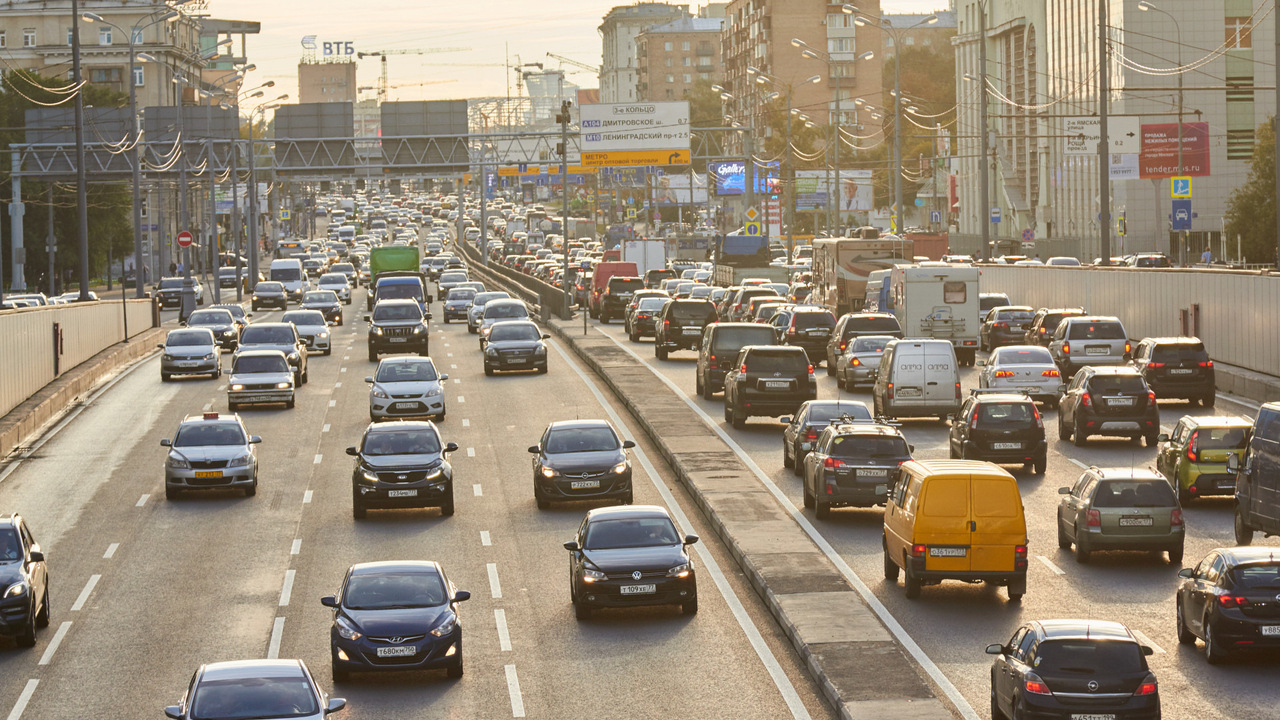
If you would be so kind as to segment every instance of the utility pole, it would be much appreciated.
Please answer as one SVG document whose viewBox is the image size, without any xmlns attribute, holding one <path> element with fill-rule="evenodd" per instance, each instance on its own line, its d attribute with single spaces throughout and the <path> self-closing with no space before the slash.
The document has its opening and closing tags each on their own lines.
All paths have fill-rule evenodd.
<svg viewBox="0 0 1280 720">
<path fill-rule="evenodd" d="M 1111 250 L 1111 218 L 1110 207 L 1108 118 L 1110 86 L 1109 79 L 1108 16 L 1108 0 L 1098 0 L 1099 84 L 1099 128 L 1100 136 L 1098 149 L 1100 250 L 1101 263 L 1105 266 L 1110 266 Z"/>
<path fill-rule="evenodd" d="M 241 261 L 244 250 L 240 230 L 240 221 L 238 209 L 238 177 L 237 156 L 239 152 L 239 141 L 233 140 L 230 145 L 229 159 L 230 165 L 230 188 L 231 204 L 229 220 L 229 226 L 234 240 L 236 276 L 236 301 L 240 303 L 243 299 L 244 283 L 244 273 L 246 269 Z M 236 118 L 236 134 L 238 135 L 239 115 L 237 111 Z"/>
<path fill-rule="evenodd" d="M 76 150 L 76 168 L 79 262 L 79 302 L 90 301 L 89 280 L 88 217 L 87 200 L 86 156 L 84 138 L 84 109 L 83 102 L 84 90 L 81 64 L 79 0 L 71 0 L 73 81 L 76 88 L 74 95 L 74 131 Z"/>
<path fill-rule="evenodd" d="M 988 164 L 989 140 L 987 86 L 986 21 L 986 3 L 979 3 L 979 70 L 978 74 L 980 119 L 979 128 L 981 153 L 980 162 L 980 215 L 981 241 L 977 255 L 977 260 L 985 260 L 990 243 L 990 177 Z"/>
<path fill-rule="evenodd" d="M 1273 115 L 1273 141 L 1280 136 L 1280 91 L 1277 91 L 1275 111 Z M 1277 268 L 1280 268 L 1280 202 L 1277 202 L 1275 208 L 1277 223 L 1277 240 L 1276 253 L 1274 258 Z M 1280 12 L 1275 12 L 1275 50 L 1280 54 Z M 1275 173 L 1276 187 L 1280 189 L 1280 162 L 1276 162 Z M 1278 53 L 1275 57 L 1280 57 Z"/>
<path fill-rule="evenodd" d="M 567 100 L 562 100 L 560 111 L 555 120 L 560 123 L 562 136 L 559 150 L 561 158 L 562 202 L 563 215 L 562 226 L 562 242 L 561 251 L 563 259 L 562 285 L 564 292 L 562 318 L 567 320 L 571 318 L 571 300 L 572 296 L 569 281 L 569 254 L 568 250 L 569 230 L 569 193 L 567 165 L 568 141 L 568 130 L 570 122 L 570 110 L 573 104 Z"/>
</svg>

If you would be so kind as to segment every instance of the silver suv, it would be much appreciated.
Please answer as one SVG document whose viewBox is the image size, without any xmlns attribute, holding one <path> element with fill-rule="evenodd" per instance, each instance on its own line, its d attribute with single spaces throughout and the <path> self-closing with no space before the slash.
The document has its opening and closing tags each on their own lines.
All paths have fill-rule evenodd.
<svg viewBox="0 0 1280 720">
<path fill-rule="evenodd" d="M 247 497 L 255 495 L 257 487 L 257 464 L 253 446 L 262 441 L 259 436 L 248 434 L 238 415 L 223 416 L 216 412 L 207 412 L 199 416 L 188 416 L 183 420 L 172 439 L 161 439 L 161 445 L 170 449 L 165 464 L 165 486 L 167 499 L 175 499 L 181 491 L 189 489 L 241 489 Z"/>
<path fill-rule="evenodd" d="M 1118 318 L 1110 316 L 1086 316 L 1065 317 L 1058 325 L 1049 344 L 1050 353 L 1063 376 L 1070 377 L 1083 366 L 1123 365 L 1129 360 L 1131 345 L 1124 327 Z"/>
</svg>

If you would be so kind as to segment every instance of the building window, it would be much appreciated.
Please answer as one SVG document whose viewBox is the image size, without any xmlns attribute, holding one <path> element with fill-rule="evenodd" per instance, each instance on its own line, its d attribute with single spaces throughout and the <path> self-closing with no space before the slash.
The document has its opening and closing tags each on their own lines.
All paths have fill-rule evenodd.
<svg viewBox="0 0 1280 720">
<path fill-rule="evenodd" d="M 139 45 L 144 43 L 143 32 L 142 28 L 133 28 L 131 34 L 133 44 Z"/>
<path fill-rule="evenodd" d="M 670 74 L 666 74 L 665 79 L 666 83 L 673 83 L 674 81 L 674 75 Z"/>
<path fill-rule="evenodd" d="M 684 84 L 690 84 L 692 81 L 692 77 L 690 73 L 686 73 L 682 75 Z"/>
<path fill-rule="evenodd" d="M 0 48 L 7 48 L 7 35 L 6 31 L 0 30 Z"/>
<path fill-rule="evenodd" d="M 681 50 L 686 52 L 690 50 L 690 41 L 683 41 L 681 44 Z"/>
<path fill-rule="evenodd" d="M 111 28 L 102 27 L 104 28 L 99 28 L 99 45 L 108 46 L 112 44 L 113 37 Z"/>
<path fill-rule="evenodd" d="M 856 46 L 854 38 L 828 38 L 828 53 L 850 53 L 855 52 Z"/>
<path fill-rule="evenodd" d="M 886 37 L 884 41 L 886 47 L 894 47 L 894 41 L 892 37 Z"/>
<path fill-rule="evenodd" d="M 699 67 L 712 66 L 712 58 L 709 56 L 699 56 L 697 64 Z"/>
<path fill-rule="evenodd" d="M 145 79 L 144 68 L 141 66 L 134 66 L 133 71 L 134 87 L 143 87 L 145 84 Z"/>
<path fill-rule="evenodd" d="M 72 28 L 67 28 L 67 45 L 69 46 L 73 45 L 73 41 L 74 29 Z"/>
<path fill-rule="evenodd" d="M 828 28 L 852 28 L 856 27 L 853 21 L 855 16 L 849 14 L 837 13 L 835 14 L 828 14 L 826 24 Z"/>
<path fill-rule="evenodd" d="M 666 89 L 665 93 L 666 97 L 666 99 L 671 100 L 669 99 L 674 99 L 674 91 L 671 89 Z"/>
<path fill-rule="evenodd" d="M 915 43 L 915 38 L 912 36 L 907 36 L 904 41 L 904 44 L 908 46 L 913 46 Z"/>
<path fill-rule="evenodd" d="M 122 73 L 120 68 L 113 67 L 111 68 L 90 68 L 89 81 L 96 84 L 119 84 L 122 79 Z"/>
<path fill-rule="evenodd" d="M 684 56 L 682 59 L 682 63 L 684 67 L 691 67 L 691 58 L 688 56 Z"/>
<path fill-rule="evenodd" d="M 672 67 L 674 63 L 674 61 L 672 57 L 669 56 L 665 58 L 665 63 L 666 67 Z"/>
<path fill-rule="evenodd" d="M 664 50 L 670 53 L 673 49 L 673 43 L 669 41 L 665 42 L 664 43 Z"/>
<path fill-rule="evenodd" d="M 1225 43 L 1228 49 L 1247 49 L 1252 48 L 1250 18 L 1246 16 L 1226 17 L 1225 22 Z"/>
</svg>

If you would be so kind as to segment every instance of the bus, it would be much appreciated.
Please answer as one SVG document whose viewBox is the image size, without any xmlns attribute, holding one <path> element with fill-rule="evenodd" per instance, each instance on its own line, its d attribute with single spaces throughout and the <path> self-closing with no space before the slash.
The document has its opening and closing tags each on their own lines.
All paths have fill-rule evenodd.
<svg viewBox="0 0 1280 720">
<path fill-rule="evenodd" d="M 890 235 L 872 238 L 822 238 L 813 240 L 812 285 L 811 302 L 827 306 L 838 315 L 863 310 L 868 278 L 873 271 L 889 269 L 897 265 L 912 263 L 914 245 L 912 241 Z"/>
<path fill-rule="evenodd" d="M 297 238 L 284 238 L 277 245 L 274 254 L 274 259 L 285 259 L 306 257 L 307 253 L 305 245 L 305 241 Z"/>
</svg>

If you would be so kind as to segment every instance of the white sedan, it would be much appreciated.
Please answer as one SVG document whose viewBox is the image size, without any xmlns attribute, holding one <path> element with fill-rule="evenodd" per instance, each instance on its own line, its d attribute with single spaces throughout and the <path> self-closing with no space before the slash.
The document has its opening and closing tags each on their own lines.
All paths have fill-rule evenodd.
<svg viewBox="0 0 1280 720">
<path fill-rule="evenodd" d="M 349 305 L 352 301 L 351 289 L 348 277 L 344 273 L 338 272 L 333 272 L 322 275 L 319 280 L 317 286 L 321 290 L 330 290 L 336 293 L 342 302 Z"/>
<path fill-rule="evenodd" d="M 979 388 L 1026 392 L 1034 399 L 1056 408 L 1062 378 L 1049 352 L 1045 347 L 1026 345 L 1011 345 L 996 349 L 985 362 L 980 361 Z"/>
</svg>

